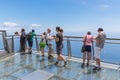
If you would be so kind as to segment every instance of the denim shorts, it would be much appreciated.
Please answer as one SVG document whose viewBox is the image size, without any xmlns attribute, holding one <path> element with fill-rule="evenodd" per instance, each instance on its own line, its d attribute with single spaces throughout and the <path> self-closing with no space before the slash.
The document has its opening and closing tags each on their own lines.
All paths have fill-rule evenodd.
<svg viewBox="0 0 120 80">
<path fill-rule="evenodd" d="M 87 52 L 91 52 L 91 46 L 85 45 L 85 51 Z"/>
</svg>

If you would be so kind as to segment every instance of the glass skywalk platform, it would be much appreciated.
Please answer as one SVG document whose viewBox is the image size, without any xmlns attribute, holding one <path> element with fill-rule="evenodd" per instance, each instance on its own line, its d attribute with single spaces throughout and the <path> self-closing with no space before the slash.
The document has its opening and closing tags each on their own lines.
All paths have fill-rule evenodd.
<svg viewBox="0 0 120 80">
<path fill-rule="evenodd" d="M 70 59 L 66 57 L 67 61 L 67 66 L 65 67 L 63 67 L 64 62 L 60 61 L 59 65 L 54 65 L 56 58 L 48 60 L 46 55 L 43 60 L 39 52 L 37 55 L 37 52 L 30 55 L 28 54 L 24 55 L 20 55 L 20 53 L 16 53 L 16 54 L 7 58 L 1 60 L 0 63 L 0 80 L 120 80 L 120 72 L 119 70 L 105 67 L 101 67 L 103 68 L 99 71 L 92 71 L 93 67 L 92 65 L 89 67 L 81 68 L 81 62 Z"/>
</svg>

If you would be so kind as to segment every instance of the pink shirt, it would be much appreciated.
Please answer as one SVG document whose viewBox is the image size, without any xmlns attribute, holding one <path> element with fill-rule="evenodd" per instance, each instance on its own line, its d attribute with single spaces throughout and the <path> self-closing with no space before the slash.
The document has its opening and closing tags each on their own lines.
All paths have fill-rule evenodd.
<svg viewBox="0 0 120 80">
<path fill-rule="evenodd" d="M 93 38 L 91 35 L 87 35 L 83 37 L 83 41 L 85 41 L 85 45 L 92 46 Z"/>
</svg>

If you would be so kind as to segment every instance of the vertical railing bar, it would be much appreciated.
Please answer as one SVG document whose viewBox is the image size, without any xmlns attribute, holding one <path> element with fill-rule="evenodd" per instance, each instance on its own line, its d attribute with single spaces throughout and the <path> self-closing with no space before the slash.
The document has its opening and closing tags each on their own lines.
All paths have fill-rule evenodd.
<svg viewBox="0 0 120 80">
<path fill-rule="evenodd" d="M 12 36 L 12 52 L 14 52 L 14 36 Z"/>
<path fill-rule="evenodd" d="M 92 59 L 94 62 L 94 56 L 95 52 L 94 47 L 94 42 L 92 42 L 92 53 L 93 51 Z"/>
<path fill-rule="evenodd" d="M 5 39 L 6 49 L 7 53 L 11 53 L 10 52 L 8 44 L 7 38 L 3 38 Z"/>
<path fill-rule="evenodd" d="M 70 40 L 69 41 L 69 47 L 70 57 L 72 57 L 71 45 Z"/>
<path fill-rule="evenodd" d="M 69 38 L 67 36 L 67 47 L 68 57 L 70 57 L 69 52 Z"/>
<path fill-rule="evenodd" d="M 4 31 L 2 32 L 2 36 L 4 47 L 4 48 L 7 52 L 7 47 L 5 37 L 6 35 Z"/>
<path fill-rule="evenodd" d="M 35 36 L 36 48 L 37 51 L 39 51 L 39 48 L 37 36 Z"/>
<path fill-rule="evenodd" d="M 67 36 L 67 46 L 68 56 L 70 59 L 71 55 L 71 47 L 69 38 Z"/>
</svg>

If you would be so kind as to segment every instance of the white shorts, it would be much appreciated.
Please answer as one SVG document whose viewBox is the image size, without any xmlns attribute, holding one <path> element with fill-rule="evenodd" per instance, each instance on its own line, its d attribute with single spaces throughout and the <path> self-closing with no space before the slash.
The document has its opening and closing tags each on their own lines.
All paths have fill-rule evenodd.
<svg viewBox="0 0 120 80">
<path fill-rule="evenodd" d="M 95 53 L 94 56 L 95 58 L 100 59 L 100 55 L 101 51 L 102 48 L 96 47 Z"/>
</svg>

